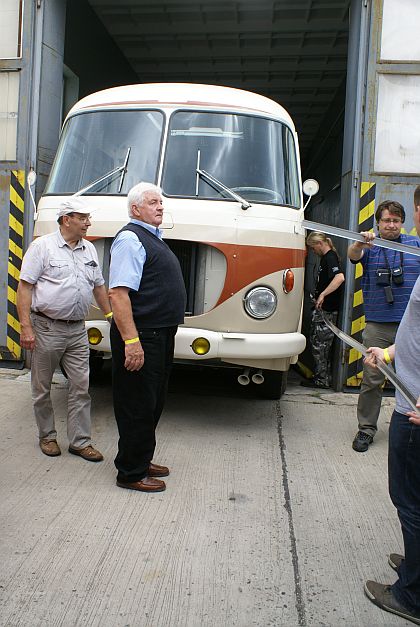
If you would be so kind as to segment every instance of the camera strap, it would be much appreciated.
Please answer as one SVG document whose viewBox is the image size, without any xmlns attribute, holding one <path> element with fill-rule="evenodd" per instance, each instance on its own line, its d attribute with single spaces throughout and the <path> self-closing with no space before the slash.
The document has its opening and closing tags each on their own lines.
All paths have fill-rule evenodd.
<svg viewBox="0 0 420 627">
<path fill-rule="evenodd" d="M 386 266 L 392 277 L 391 268 L 389 262 L 388 255 L 387 255 L 385 250 L 383 248 L 382 251 L 385 261 Z M 403 254 L 400 250 L 399 252 L 400 256 L 400 268 L 403 268 Z M 393 266 L 393 270 L 395 267 L 395 259 L 396 255 L 394 253 Z"/>
</svg>

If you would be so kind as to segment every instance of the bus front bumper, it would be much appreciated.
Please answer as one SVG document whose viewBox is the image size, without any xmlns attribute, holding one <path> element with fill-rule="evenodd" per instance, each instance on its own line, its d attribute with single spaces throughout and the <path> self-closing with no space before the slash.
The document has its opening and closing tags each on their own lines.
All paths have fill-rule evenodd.
<svg viewBox="0 0 420 627">
<path fill-rule="evenodd" d="M 229 359 L 275 359 L 291 357 L 298 355 L 305 349 L 306 339 L 302 334 L 297 332 L 277 334 L 259 334 L 218 332 L 180 326 L 178 330 L 175 343 L 175 358 L 188 360 Z M 90 349 L 110 353 L 109 325 L 106 321 L 88 320 L 86 324 L 88 336 L 95 337 L 101 340 L 94 345 L 90 338 Z M 193 346 L 198 344 L 203 347 L 203 341 L 197 342 L 200 338 L 207 341 L 208 351 L 200 355 L 193 351 Z"/>
</svg>

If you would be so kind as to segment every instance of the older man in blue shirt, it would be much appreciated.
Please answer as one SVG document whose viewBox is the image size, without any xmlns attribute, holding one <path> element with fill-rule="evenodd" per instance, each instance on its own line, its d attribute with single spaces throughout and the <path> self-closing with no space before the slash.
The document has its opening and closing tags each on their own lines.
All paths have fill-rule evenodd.
<svg viewBox="0 0 420 627">
<path fill-rule="evenodd" d="M 158 492 L 166 489 L 165 482 L 160 478 L 169 475 L 169 468 L 152 463 L 156 442 L 155 431 L 163 409 L 174 352 L 174 340 L 178 325 L 184 321 L 186 294 L 181 270 L 178 260 L 164 241 L 159 227 L 163 218 L 163 203 L 160 189 L 151 183 L 140 183 L 130 190 L 127 198 L 130 221 L 117 235 L 111 249 L 110 278 L 110 297 L 113 308 L 114 320 L 111 329 L 111 344 L 113 359 L 113 388 L 114 410 L 119 432 L 118 454 L 115 459 L 118 487 L 147 492 Z"/>
</svg>

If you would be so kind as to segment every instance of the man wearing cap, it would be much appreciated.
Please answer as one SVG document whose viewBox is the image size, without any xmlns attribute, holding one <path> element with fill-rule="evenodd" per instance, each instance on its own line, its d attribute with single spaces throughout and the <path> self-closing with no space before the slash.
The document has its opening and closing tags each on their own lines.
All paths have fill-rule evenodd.
<svg viewBox="0 0 420 627">
<path fill-rule="evenodd" d="M 68 398 L 67 431 L 69 442 L 69 452 L 90 461 L 103 461 L 103 455 L 92 446 L 89 386 L 89 347 L 84 321 L 92 301 L 92 292 L 99 307 L 110 321 L 112 314 L 96 251 L 92 243 L 84 239 L 90 224 L 90 216 L 85 202 L 80 198 L 71 197 L 61 205 L 57 215 L 59 228 L 53 233 L 42 236 L 33 241 L 23 259 L 17 294 L 17 307 L 21 328 L 21 347 L 32 351 L 31 372 L 32 395 L 35 416 L 38 427 L 40 448 L 46 456 L 60 456 L 50 391 L 53 375 L 61 360 L 69 381 Z"/>
</svg>

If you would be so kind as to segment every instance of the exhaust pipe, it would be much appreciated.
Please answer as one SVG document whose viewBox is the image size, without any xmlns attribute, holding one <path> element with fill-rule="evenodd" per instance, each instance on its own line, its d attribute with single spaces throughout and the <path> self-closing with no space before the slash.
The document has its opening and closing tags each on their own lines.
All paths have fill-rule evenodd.
<svg viewBox="0 0 420 627">
<path fill-rule="evenodd" d="M 249 371 L 250 373 L 250 368 L 245 368 L 243 372 L 237 378 L 239 384 L 245 386 L 249 384 L 250 382 Z"/>
<path fill-rule="evenodd" d="M 253 374 L 251 378 L 252 382 L 258 385 L 262 384 L 264 381 L 264 376 L 261 369 L 259 369 Z"/>
</svg>

